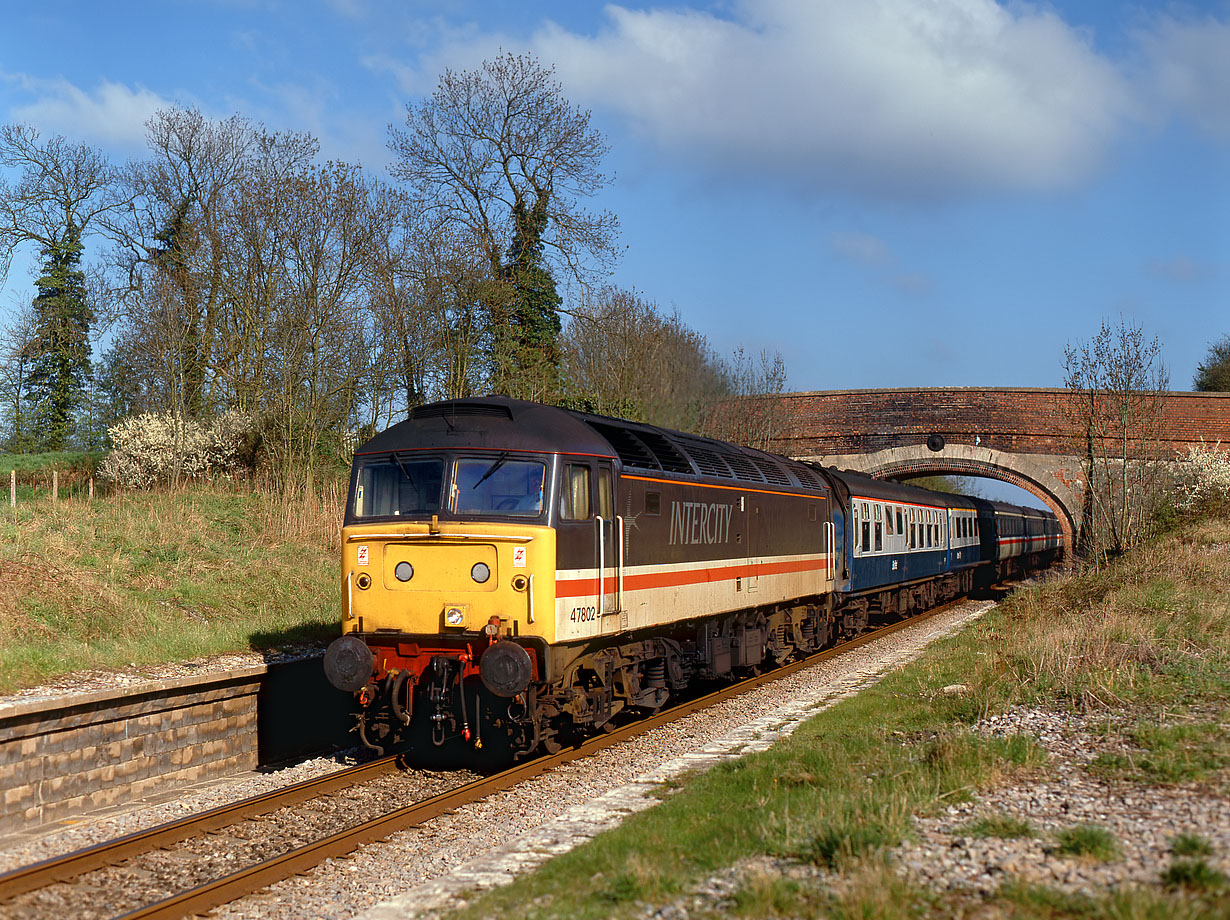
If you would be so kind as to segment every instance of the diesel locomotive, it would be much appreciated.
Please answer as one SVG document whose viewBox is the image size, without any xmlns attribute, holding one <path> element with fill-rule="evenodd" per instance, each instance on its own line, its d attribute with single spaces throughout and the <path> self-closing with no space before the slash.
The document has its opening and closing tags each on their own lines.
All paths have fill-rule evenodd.
<svg viewBox="0 0 1230 920">
<path fill-rule="evenodd" d="M 694 680 L 730 679 L 810 653 L 877 621 L 898 618 L 984 585 L 1052 563 L 1064 551 L 1058 521 L 1047 512 L 939 493 L 802 463 L 745 447 L 647 425 L 498 397 L 427 404 L 362 446 L 355 456 L 342 536 L 342 635 L 326 650 L 325 671 L 334 686 L 357 697 L 359 736 L 376 751 L 402 750 L 423 763 L 468 762 L 478 750 L 502 760 L 557 749 L 577 735 L 611 728 L 622 714 L 652 712 Z"/>
</svg>

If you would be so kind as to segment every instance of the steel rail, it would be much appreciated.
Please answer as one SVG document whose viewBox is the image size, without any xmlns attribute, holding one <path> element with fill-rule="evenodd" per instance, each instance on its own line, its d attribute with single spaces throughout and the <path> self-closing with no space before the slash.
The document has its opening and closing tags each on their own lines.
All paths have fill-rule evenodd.
<svg viewBox="0 0 1230 920">
<path fill-rule="evenodd" d="M 206 811 L 7 872 L 0 876 L 0 903 L 24 893 L 81 875 L 163 847 L 349 787 L 396 771 L 399 757 L 395 755 L 312 779 Z"/>
<path fill-rule="evenodd" d="M 950 605 L 945 606 L 890 624 L 808 657 L 687 702 L 660 713 L 587 740 L 571 749 L 538 758 L 494 775 L 433 796 L 313 843 L 124 915 L 118 920 L 168 920 L 199 914 L 309 870 L 328 859 L 344 856 L 365 844 L 372 843 L 534 777 L 571 761 L 581 759 L 624 741 L 743 694 L 908 627 L 918 625 Z"/>
</svg>

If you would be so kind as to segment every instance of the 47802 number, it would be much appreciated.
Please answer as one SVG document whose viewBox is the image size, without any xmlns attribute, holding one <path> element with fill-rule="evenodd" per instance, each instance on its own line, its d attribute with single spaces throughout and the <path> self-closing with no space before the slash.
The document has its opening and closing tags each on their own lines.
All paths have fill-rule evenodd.
<svg viewBox="0 0 1230 920">
<path fill-rule="evenodd" d="M 578 623 L 591 622 L 597 620 L 597 610 L 596 606 L 572 607 L 569 618 L 571 622 Z"/>
</svg>

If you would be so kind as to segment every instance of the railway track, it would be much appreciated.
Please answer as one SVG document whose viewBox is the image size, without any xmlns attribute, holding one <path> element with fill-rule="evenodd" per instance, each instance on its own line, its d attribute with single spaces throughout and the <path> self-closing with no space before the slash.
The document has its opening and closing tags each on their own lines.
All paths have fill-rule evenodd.
<svg viewBox="0 0 1230 920">
<path fill-rule="evenodd" d="M 139 918 L 177 918 L 198 914 L 307 871 L 328 859 L 344 856 L 365 844 L 377 841 L 556 768 L 785 677 L 933 616 L 944 607 L 884 626 L 809 657 L 683 703 L 655 715 L 589 739 L 578 746 L 522 764 L 492 776 L 465 783 L 360 822 L 199 884 L 134 908 L 121 901 L 116 914 L 100 904 L 75 916 L 118 916 L 128 920 Z M 244 823 L 373 782 L 398 771 L 398 757 L 392 756 L 204 812 L 0 875 L 0 914 L 7 916 L 44 916 L 48 905 L 37 906 L 31 899 L 62 884 L 80 884 L 98 893 L 115 885 L 89 883 L 90 873 L 116 871 L 139 884 L 153 873 L 140 867 L 142 859 L 188 841 L 227 832 L 241 836 Z"/>
</svg>

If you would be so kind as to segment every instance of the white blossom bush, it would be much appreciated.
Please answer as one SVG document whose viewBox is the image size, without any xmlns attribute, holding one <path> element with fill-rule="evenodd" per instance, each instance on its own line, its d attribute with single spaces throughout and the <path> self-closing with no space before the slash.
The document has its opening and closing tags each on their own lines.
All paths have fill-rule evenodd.
<svg viewBox="0 0 1230 920">
<path fill-rule="evenodd" d="M 113 449 L 100 465 L 99 476 L 128 488 L 143 488 L 180 479 L 213 478 L 232 474 L 242 466 L 242 452 L 255 426 L 255 420 L 240 412 L 227 412 L 206 428 L 192 420 L 169 414 L 145 413 L 128 418 L 109 429 Z"/>
<path fill-rule="evenodd" d="M 1189 448 L 1177 475 L 1177 505 L 1184 510 L 1204 504 L 1230 500 L 1230 451 L 1220 449 L 1220 444 L 1210 447 L 1203 444 Z"/>
</svg>

